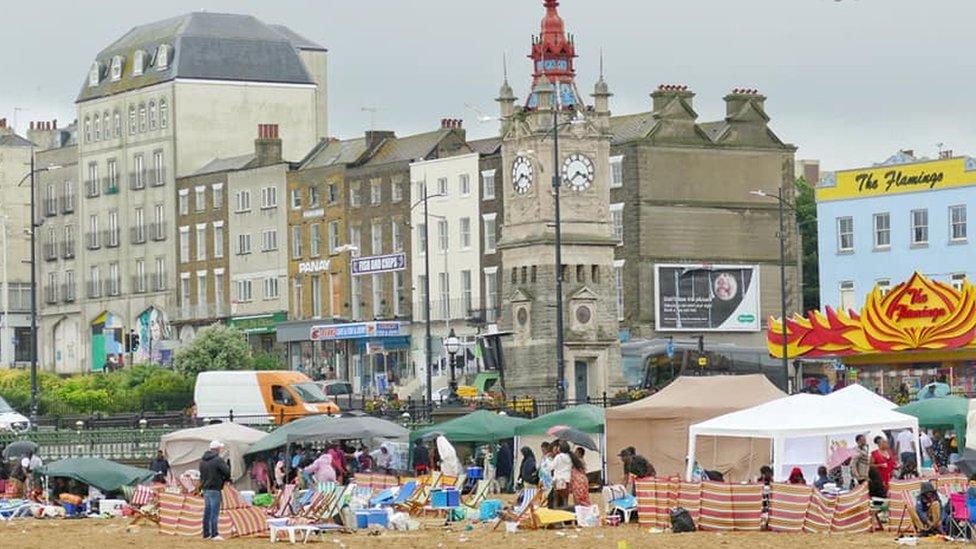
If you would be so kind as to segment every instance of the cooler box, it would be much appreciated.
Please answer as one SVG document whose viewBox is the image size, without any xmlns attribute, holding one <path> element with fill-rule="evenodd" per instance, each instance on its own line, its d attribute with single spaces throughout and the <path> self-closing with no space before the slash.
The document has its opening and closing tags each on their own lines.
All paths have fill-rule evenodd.
<svg viewBox="0 0 976 549">
<path fill-rule="evenodd" d="M 431 491 L 431 500 L 433 508 L 450 508 L 460 506 L 460 494 L 456 489 L 450 488 L 446 489 L 439 489 Z"/>
<path fill-rule="evenodd" d="M 362 509 L 355 512 L 356 518 L 356 525 L 358 529 L 365 529 L 371 526 L 380 526 L 385 528 L 388 527 L 388 512 L 384 509 Z"/>
<path fill-rule="evenodd" d="M 124 500 L 112 499 L 104 499 L 99 502 L 99 510 L 100 514 L 107 514 L 114 517 L 121 517 L 123 508 L 127 505 Z"/>
<path fill-rule="evenodd" d="M 467 480 L 480 480 L 484 478 L 483 471 L 483 467 L 467 467 Z"/>
<path fill-rule="evenodd" d="M 501 511 L 503 503 L 499 500 L 491 499 L 493 500 L 486 500 L 481 503 L 479 510 L 479 520 L 484 521 L 492 520 L 497 518 L 499 512 Z"/>
</svg>

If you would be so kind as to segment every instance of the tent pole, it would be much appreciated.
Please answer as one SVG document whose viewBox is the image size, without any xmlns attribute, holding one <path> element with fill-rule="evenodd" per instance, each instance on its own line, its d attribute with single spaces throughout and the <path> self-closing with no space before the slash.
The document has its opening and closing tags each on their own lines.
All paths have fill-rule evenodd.
<svg viewBox="0 0 976 549">
<path fill-rule="evenodd" d="M 685 474 L 686 481 L 691 481 L 694 469 L 696 452 L 696 446 L 697 430 L 692 427 L 689 431 L 688 454 L 686 466 L 686 476 Z"/>
</svg>

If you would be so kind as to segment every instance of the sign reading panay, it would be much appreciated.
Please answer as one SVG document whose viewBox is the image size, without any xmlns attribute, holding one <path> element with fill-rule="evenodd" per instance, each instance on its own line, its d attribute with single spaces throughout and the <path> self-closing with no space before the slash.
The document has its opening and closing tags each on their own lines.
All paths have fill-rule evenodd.
<svg viewBox="0 0 976 549">
<path fill-rule="evenodd" d="M 759 331 L 759 277 L 757 265 L 660 264 L 655 264 L 656 327 L 658 331 Z"/>
<path fill-rule="evenodd" d="M 328 271 L 330 267 L 330 259 L 324 259 L 322 260 L 315 260 L 299 263 L 298 268 L 298 274 L 313 274 Z"/>
<path fill-rule="evenodd" d="M 791 357 L 820 357 L 922 350 L 953 349 L 976 346 L 976 289 L 965 280 L 960 291 L 946 283 L 929 279 L 916 272 L 911 278 L 885 293 L 878 286 L 868 295 L 865 305 L 859 314 L 853 311 L 834 311 L 829 305 L 824 312 L 810 311 L 806 317 L 798 316 L 787 319 L 787 334 L 788 352 Z M 767 346 L 773 356 L 782 357 L 783 328 L 780 319 L 770 319 L 767 335 Z"/>
<path fill-rule="evenodd" d="M 406 266 L 406 258 L 405 253 L 397 253 L 393 254 L 352 258 L 351 263 L 351 269 L 352 275 L 356 276 L 389 272 L 405 270 Z"/>
<path fill-rule="evenodd" d="M 818 187 L 816 191 L 817 201 L 826 201 L 879 196 L 922 191 L 935 190 L 972 185 L 976 185 L 976 170 L 967 167 L 967 157 L 958 157 L 946 159 L 862 169 L 847 170 L 835 172 L 835 185 Z"/>
</svg>

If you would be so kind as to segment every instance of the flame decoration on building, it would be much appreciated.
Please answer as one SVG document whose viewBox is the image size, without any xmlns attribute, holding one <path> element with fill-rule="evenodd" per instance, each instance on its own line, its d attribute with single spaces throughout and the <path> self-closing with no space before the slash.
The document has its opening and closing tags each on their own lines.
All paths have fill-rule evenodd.
<svg viewBox="0 0 976 549">
<path fill-rule="evenodd" d="M 930 279 L 917 272 L 909 280 L 896 286 L 886 293 L 878 286 L 869 294 L 861 313 L 836 311 L 827 305 L 825 312 L 809 311 L 806 316 L 796 315 L 786 321 L 787 351 L 792 358 L 806 358 L 827 357 L 920 350 L 945 350 L 976 346 L 976 288 L 966 280 L 958 290 L 948 284 Z M 772 356 L 782 357 L 783 330 L 781 320 L 770 317 L 768 325 L 767 346 Z"/>
</svg>

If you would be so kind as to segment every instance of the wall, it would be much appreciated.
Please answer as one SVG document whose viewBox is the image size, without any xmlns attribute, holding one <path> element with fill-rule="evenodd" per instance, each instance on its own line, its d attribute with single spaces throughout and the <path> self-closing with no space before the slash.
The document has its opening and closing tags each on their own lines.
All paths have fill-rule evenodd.
<svg viewBox="0 0 976 549">
<path fill-rule="evenodd" d="M 175 129 L 181 135 L 177 143 L 177 176 L 188 175 L 212 159 L 252 153 L 254 145 L 254 128 L 259 124 L 279 124 L 283 159 L 296 161 L 302 158 L 316 142 L 316 120 L 315 87 L 311 85 L 275 85 L 237 82 L 185 81 L 175 82 Z"/>
</svg>

